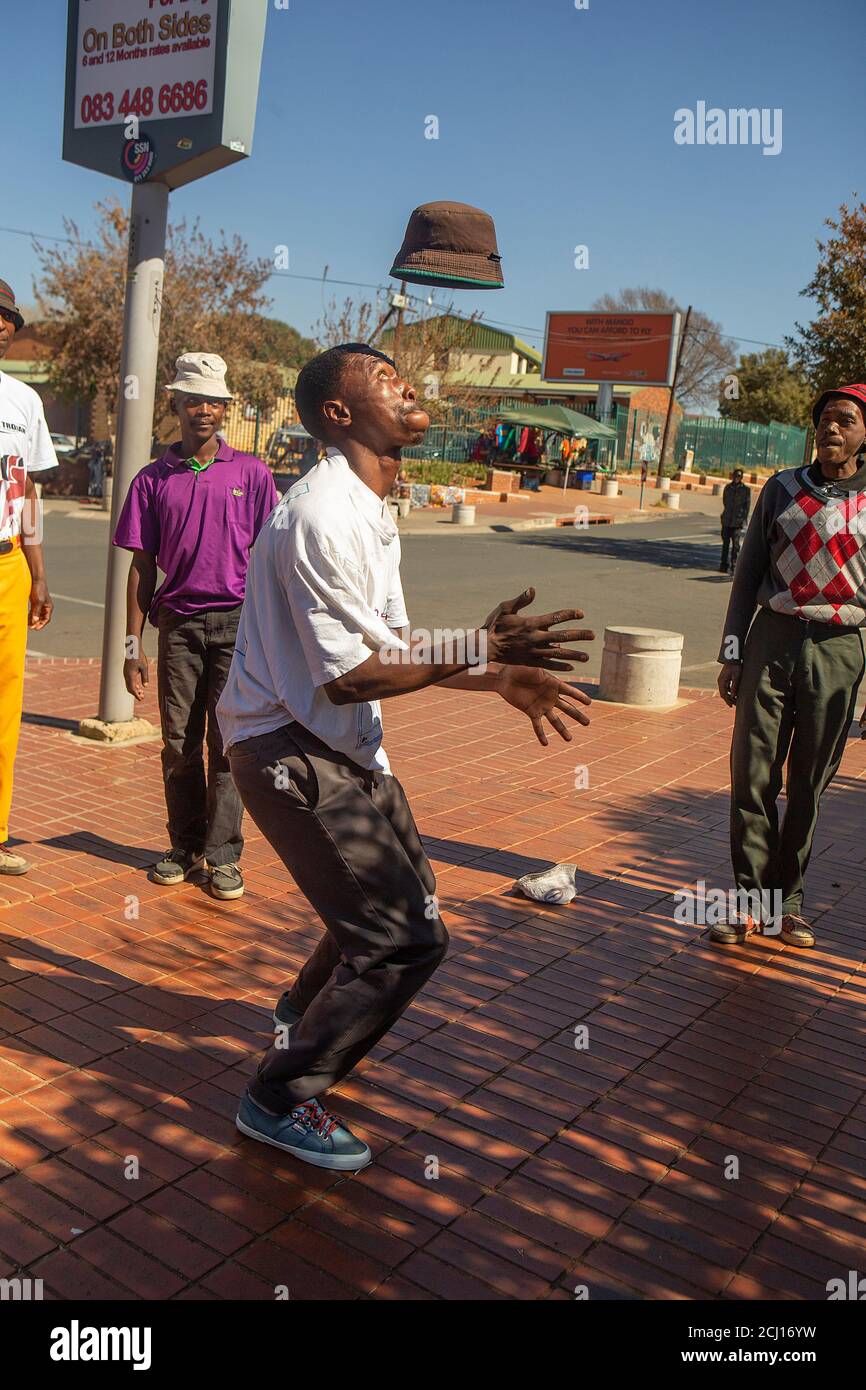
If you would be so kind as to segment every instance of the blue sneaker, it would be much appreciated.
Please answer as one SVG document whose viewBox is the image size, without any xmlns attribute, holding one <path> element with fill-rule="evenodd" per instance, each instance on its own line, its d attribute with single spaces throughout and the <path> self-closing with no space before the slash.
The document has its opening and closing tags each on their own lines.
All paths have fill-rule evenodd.
<svg viewBox="0 0 866 1390">
<path fill-rule="evenodd" d="M 368 1146 L 356 1137 L 314 1098 L 297 1105 L 287 1114 L 273 1115 L 262 1109 L 245 1093 L 241 1101 L 236 1121 L 237 1129 L 246 1136 L 281 1149 L 303 1161 L 321 1168 L 344 1171 L 358 1171 L 372 1162 L 372 1153 Z"/>
</svg>

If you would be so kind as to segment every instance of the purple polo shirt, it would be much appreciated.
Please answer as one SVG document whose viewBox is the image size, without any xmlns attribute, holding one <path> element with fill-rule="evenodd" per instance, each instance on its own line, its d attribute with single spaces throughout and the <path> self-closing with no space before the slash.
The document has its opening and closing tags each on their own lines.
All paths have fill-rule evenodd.
<svg viewBox="0 0 866 1390">
<path fill-rule="evenodd" d="M 279 496 L 268 467 L 257 457 L 234 450 L 221 439 L 215 458 L 206 469 L 198 473 L 186 464 L 180 443 L 172 445 L 162 456 L 141 470 L 131 484 L 112 543 L 128 550 L 142 550 L 154 555 L 165 577 L 153 596 L 149 617 L 155 625 L 159 608 L 163 605 L 181 615 L 234 608 L 243 602 L 250 549 Z"/>
</svg>

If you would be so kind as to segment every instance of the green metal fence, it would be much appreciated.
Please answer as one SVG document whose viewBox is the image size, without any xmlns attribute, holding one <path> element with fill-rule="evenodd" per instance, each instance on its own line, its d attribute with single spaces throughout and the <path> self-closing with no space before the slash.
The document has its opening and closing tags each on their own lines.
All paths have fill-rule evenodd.
<svg viewBox="0 0 866 1390">
<path fill-rule="evenodd" d="M 779 424 L 768 425 L 707 417 L 671 422 L 675 438 L 668 443 L 665 473 L 684 468 L 688 452 L 693 470 L 726 475 L 737 466 L 748 472 L 792 468 L 808 460 L 806 430 Z M 504 399 L 487 407 L 468 409 L 452 405 L 442 422 L 431 426 L 422 445 L 402 450 L 406 459 L 438 459 L 459 464 L 469 458 L 480 430 L 489 419 L 510 408 L 526 404 L 522 401 Z M 636 410 L 617 404 L 611 413 L 599 417 L 594 404 L 583 405 L 583 412 L 616 428 L 616 468 L 621 472 L 636 472 L 645 462 L 650 473 L 657 471 L 665 418 L 664 413 Z M 605 470 L 614 467 L 614 441 L 597 441 L 592 448 L 596 464 Z"/>
<path fill-rule="evenodd" d="M 429 428 L 421 445 L 402 449 L 402 457 L 408 459 L 426 459 L 460 463 L 469 459 L 480 432 L 493 413 L 490 409 L 467 409 L 458 405 L 451 405 L 447 410 L 441 423 L 433 425 Z"/>
<path fill-rule="evenodd" d="M 799 466 L 803 461 L 806 449 L 807 431 L 797 427 L 778 424 L 762 424 L 724 419 L 701 418 L 681 420 L 673 452 L 674 469 L 685 467 L 687 451 L 692 451 L 691 467 L 696 471 L 726 474 L 738 466 L 748 472 L 760 470 L 788 469 Z"/>
</svg>

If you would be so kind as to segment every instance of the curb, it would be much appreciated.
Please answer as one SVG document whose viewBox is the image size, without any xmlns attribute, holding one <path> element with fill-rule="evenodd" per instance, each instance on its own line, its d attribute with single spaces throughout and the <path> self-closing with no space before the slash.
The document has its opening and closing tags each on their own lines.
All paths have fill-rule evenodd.
<svg viewBox="0 0 866 1390">
<path fill-rule="evenodd" d="M 434 526 L 403 528 L 398 526 L 400 537 L 424 536 L 497 534 L 531 530 L 552 529 L 575 526 L 573 518 L 552 515 L 511 522 L 500 522 L 480 523 L 473 526 L 455 526 L 449 522 L 440 522 Z M 590 515 L 579 529 L 593 525 L 649 523 L 660 521 L 672 517 L 714 520 L 714 514 L 689 510 L 684 512 L 659 511 L 653 513 L 637 510 L 616 515 Z"/>
</svg>

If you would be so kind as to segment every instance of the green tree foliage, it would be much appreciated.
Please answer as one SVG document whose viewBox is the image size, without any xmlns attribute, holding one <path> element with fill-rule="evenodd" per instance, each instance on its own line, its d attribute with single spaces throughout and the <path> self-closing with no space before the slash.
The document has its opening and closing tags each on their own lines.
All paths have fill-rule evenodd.
<svg viewBox="0 0 866 1390">
<path fill-rule="evenodd" d="M 810 423 L 810 408 L 813 392 L 802 370 L 791 364 L 784 349 L 770 348 L 762 352 L 743 355 L 736 370 L 724 380 L 719 395 L 719 412 L 721 416 L 737 420 L 768 424 L 773 422 L 804 427 Z"/>
<path fill-rule="evenodd" d="M 845 203 L 840 208 L 838 220 L 826 219 L 825 225 L 834 233 L 824 241 L 817 241 L 819 259 L 815 274 L 800 295 L 816 301 L 818 316 L 806 326 L 796 325 L 799 337 L 787 339 L 795 359 L 804 371 L 816 393 L 830 386 L 864 380 L 864 334 L 866 330 L 866 203 L 861 202 L 850 209 Z"/>
<path fill-rule="evenodd" d="M 282 367 L 299 369 L 319 350 L 315 341 L 311 338 L 302 336 L 296 328 L 280 320 L 257 315 L 254 330 L 256 337 L 256 361 L 263 363 L 274 363 Z"/>
</svg>

